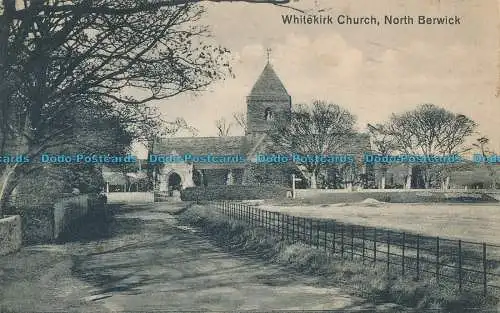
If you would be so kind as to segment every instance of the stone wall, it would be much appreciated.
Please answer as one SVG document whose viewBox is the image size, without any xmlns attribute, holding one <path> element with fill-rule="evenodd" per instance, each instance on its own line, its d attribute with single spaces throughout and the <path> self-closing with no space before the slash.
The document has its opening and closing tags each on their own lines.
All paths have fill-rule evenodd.
<svg viewBox="0 0 500 313">
<path fill-rule="evenodd" d="M 150 203 L 154 202 L 154 192 L 111 192 L 107 194 L 107 199 L 108 203 Z"/>
<path fill-rule="evenodd" d="M 61 199 L 54 204 L 53 217 L 54 215 L 54 231 L 53 233 L 54 239 L 57 239 L 62 233 L 68 229 L 73 222 L 87 215 L 89 211 L 89 195 L 80 195 L 77 196 Z"/>
<path fill-rule="evenodd" d="M 8 209 L 9 214 L 18 214 L 21 218 L 23 244 L 33 244 L 51 242 L 54 238 L 54 224 L 53 205 L 34 205 L 27 207 L 12 207 Z"/>
<path fill-rule="evenodd" d="M 271 128 L 272 123 L 265 120 L 265 113 L 267 108 L 271 109 L 274 119 L 286 118 L 286 116 L 291 110 L 291 100 L 290 96 L 284 95 L 275 97 L 271 96 L 251 96 L 247 97 L 247 121 L 248 125 L 247 132 L 251 134 L 269 131 Z"/>
<path fill-rule="evenodd" d="M 7 216 L 0 219 L 0 256 L 8 254 L 16 251 L 20 249 L 22 242 L 22 238 L 21 217 L 17 215 L 12 216 Z"/>
<path fill-rule="evenodd" d="M 104 201 L 98 201 L 96 196 L 86 195 L 78 195 L 59 199 L 53 204 L 37 204 L 32 205 L 24 204 L 23 207 L 11 207 L 7 210 L 9 214 L 15 214 L 21 216 L 22 240 L 24 244 L 36 244 L 53 242 L 63 233 L 69 229 L 73 223 L 89 214 L 94 210 L 105 209 Z"/>
</svg>

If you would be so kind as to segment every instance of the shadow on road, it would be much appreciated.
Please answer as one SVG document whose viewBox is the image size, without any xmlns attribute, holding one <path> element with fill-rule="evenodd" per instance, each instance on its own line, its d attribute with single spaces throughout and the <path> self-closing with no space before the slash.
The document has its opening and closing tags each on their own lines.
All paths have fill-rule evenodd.
<svg viewBox="0 0 500 313">
<path fill-rule="evenodd" d="M 144 222 L 139 218 L 118 219 L 116 215 L 132 211 L 134 212 L 147 209 L 147 206 L 131 206 L 116 204 L 108 204 L 106 208 L 92 213 L 76 221 L 59 236 L 57 243 L 60 244 L 75 242 L 85 243 L 107 239 L 110 239 L 119 235 L 127 234 L 131 234 L 141 230 L 144 226 Z"/>
</svg>

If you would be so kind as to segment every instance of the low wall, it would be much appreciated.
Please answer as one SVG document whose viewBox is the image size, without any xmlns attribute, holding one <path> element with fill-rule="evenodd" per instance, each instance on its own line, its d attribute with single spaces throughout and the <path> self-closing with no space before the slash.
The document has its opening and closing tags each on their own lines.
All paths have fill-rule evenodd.
<svg viewBox="0 0 500 313">
<path fill-rule="evenodd" d="M 369 198 L 375 199 L 379 201 L 395 203 L 418 203 L 451 202 L 464 202 L 468 201 L 475 202 L 499 202 L 494 197 L 484 192 L 463 190 L 372 190 L 351 191 L 341 190 L 317 190 L 305 189 L 296 191 L 297 197 L 313 204 L 328 203 L 348 203 L 359 202 Z"/>
<path fill-rule="evenodd" d="M 70 197 L 58 200 L 54 205 L 53 215 L 54 217 L 54 226 L 53 235 L 54 239 L 58 239 L 62 232 L 66 231 L 70 227 L 72 223 L 81 218 L 85 216 L 89 213 L 89 195 L 81 195 L 79 196 Z"/>
<path fill-rule="evenodd" d="M 106 194 L 108 203 L 154 203 L 154 192 L 110 192 Z"/>
<path fill-rule="evenodd" d="M 52 204 L 43 205 L 45 204 L 38 204 L 27 207 L 12 207 L 8 209 L 8 214 L 16 214 L 21 217 L 22 233 L 22 239 L 24 244 L 32 244 L 50 242 L 54 239 L 54 222 L 53 213 L 54 209 Z"/>
<path fill-rule="evenodd" d="M 184 201 L 209 200 L 248 200 L 285 198 L 290 189 L 275 185 L 258 185 L 254 186 L 250 185 L 222 185 L 218 186 L 194 187 L 184 189 L 181 193 L 181 199 Z"/>
<path fill-rule="evenodd" d="M 16 251 L 21 248 L 22 240 L 22 236 L 21 217 L 17 215 L 12 216 L 7 216 L 0 219 L 0 256 L 2 256 Z"/>
<path fill-rule="evenodd" d="M 71 226 L 79 220 L 96 210 L 101 210 L 105 209 L 104 202 L 91 195 L 80 195 L 59 199 L 53 204 L 38 204 L 30 206 L 26 205 L 23 207 L 12 207 L 8 209 L 8 214 L 15 214 L 21 217 L 22 238 L 24 244 L 36 244 L 52 242 L 59 238 L 61 234 L 71 230 Z"/>
</svg>

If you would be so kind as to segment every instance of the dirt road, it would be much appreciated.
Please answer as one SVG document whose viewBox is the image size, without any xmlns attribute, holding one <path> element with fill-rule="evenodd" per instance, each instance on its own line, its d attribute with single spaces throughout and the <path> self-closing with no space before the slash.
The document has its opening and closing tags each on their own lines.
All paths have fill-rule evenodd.
<svg viewBox="0 0 500 313">
<path fill-rule="evenodd" d="M 105 312 L 128 311 L 153 311 L 158 310 L 181 311 L 194 310 L 198 311 L 293 310 L 330 310 L 337 309 L 358 311 L 367 309 L 379 312 L 388 311 L 386 306 L 375 307 L 358 298 L 347 295 L 339 288 L 319 288 L 315 278 L 293 274 L 277 266 L 228 254 L 212 244 L 207 238 L 188 227 L 179 225 L 175 216 L 166 213 L 176 204 L 156 204 L 152 205 L 123 205 L 113 208 L 116 213 L 109 222 L 96 226 L 83 226 L 75 230 L 68 242 L 63 244 L 25 247 L 20 252 L 0 258 L 0 308 L 15 312 L 40 311 Z"/>
</svg>

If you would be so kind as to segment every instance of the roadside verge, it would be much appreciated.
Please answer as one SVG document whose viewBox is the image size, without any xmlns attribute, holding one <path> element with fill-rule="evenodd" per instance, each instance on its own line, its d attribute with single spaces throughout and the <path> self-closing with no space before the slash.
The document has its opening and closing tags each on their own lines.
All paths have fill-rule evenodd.
<svg viewBox="0 0 500 313">
<path fill-rule="evenodd" d="M 245 252 L 276 263 L 290 267 L 299 272 L 322 276 L 325 286 L 341 286 L 355 294 L 375 303 L 395 303 L 415 310 L 419 312 L 423 310 L 436 310 L 442 312 L 477 312 L 479 308 L 484 311 L 493 308 L 497 301 L 492 297 L 483 297 L 480 291 L 470 291 L 459 295 L 455 293 L 453 288 L 438 283 L 434 280 L 417 281 L 407 278 L 402 278 L 387 272 L 384 266 L 368 266 L 356 261 L 335 258 L 319 249 L 312 248 L 300 243 L 288 243 L 258 227 L 253 227 L 241 221 L 230 220 L 214 208 L 209 206 L 194 205 L 179 215 L 179 219 L 184 223 L 201 228 L 202 231 L 210 235 L 220 246 L 235 252 Z"/>
</svg>

